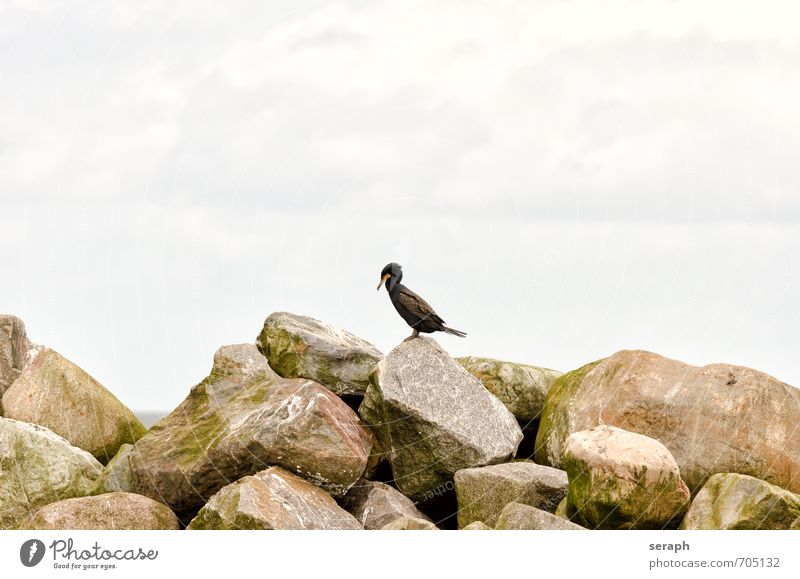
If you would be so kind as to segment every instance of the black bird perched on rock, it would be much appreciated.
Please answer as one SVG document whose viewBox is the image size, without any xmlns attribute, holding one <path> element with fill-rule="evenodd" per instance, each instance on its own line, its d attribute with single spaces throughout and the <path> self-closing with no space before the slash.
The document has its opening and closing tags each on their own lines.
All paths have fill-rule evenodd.
<svg viewBox="0 0 800 579">
<path fill-rule="evenodd" d="M 420 333 L 431 333 L 437 331 L 442 331 L 460 337 L 465 337 L 466 333 L 447 327 L 444 322 L 427 302 L 417 294 L 400 283 L 403 274 L 401 266 L 396 263 L 390 263 L 384 267 L 381 273 L 381 280 L 376 288 L 380 290 L 381 285 L 385 285 L 394 306 L 403 319 L 410 325 L 414 332 L 406 340 L 417 338 Z"/>
</svg>

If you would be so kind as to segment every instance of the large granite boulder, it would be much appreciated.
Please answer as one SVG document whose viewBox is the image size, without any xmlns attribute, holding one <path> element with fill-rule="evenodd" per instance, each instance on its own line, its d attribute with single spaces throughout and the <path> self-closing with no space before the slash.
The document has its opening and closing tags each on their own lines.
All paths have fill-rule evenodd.
<svg viewBox="0 0 800 579">
<path fill-rule="evenodd" d="M 405 516 L 418 519 L 429 520 L 427 516 L 417 509 L 415 503 L 391 486 L 375 481 L 362 480 L 355 484 L 339 502 L 342 506 L 356 518 L 363 528 L 369 530 L 382 528 L 396 519 Z"/>
<path fill-rule="evenodd" d="M 5 392 L 24 370 L 38 352 L 38 347 L 32 344 L 28 340 L 24 324 L 18 317 L 10 315 L 0 315 L 0 416 L 3 416 L 2 405 L 2 397 Z"/>
<path fill-rule="evenodd" d="M 507 462 L 513 457 L 522 438 L 522 433 L 515 418 L 495 396 L 444 351 L 432 338 L 421 337 L 403 342 L 378 363 L 370 375 L 370 385 L 358 412 L 372 426 L 390 462 L 397 487 L 406 495 L 416 500 L 430 498 L 430 494 L 443 485 L 451 484 L 455 472 L 464 468 Z"/>
<path fill-rule="evenodd" d="M 560 502 L 565 496 L 567 491 L 567 474 L 563 471 L 529 462 L 513 462 L 482 467 L 463 469 L 455 473 L 455 488 L 458 504 L 458 527 L 462 528 L 476 521 L 482 521 L 490 526 L 494 526 L 500 513 L 507 504 L 514 502 L 531 506 L 553 513 Z"/>
<path fill-rule="evenodd" d="M 549 391 L 538 432 L 536 444 L 536 462 L 561 468 L 565 442 L 570 434 L 602 424 L 612 425 L 656 439 L 667 447 L 679 465 L 682 477 L 693 493 L 698 491 L 711 475 L 721 472 L 734 472 L 749 475 L 800 493 L 800 391 L 765 374 L 748 368 L 721 364 L 695 367 L 645 351 L 622 351 L 610 357 L 590 364 L 560 377 Z"/>
<path fill-rule="evenodd" d="M 320 383 L 338 395 L 364 393 L 369 382 L 369 373 L 374 365 L 381 359 L 382 355 L 373 345 L 350 333 L 312 318 L 278 311 L 266 318 L 262 331 L 257 338 L 256 345 L 268 360 L 271 367 L 281 376 L 287 378 L 306 378 Z"/>
<path fill-rule="evenodd" d="M 322 530 L 361 529 L 360 525 L 352 515 L 338 506 L 333 498 L 317 486 L 278 467 L 271 467 L 226 486 L 213 495 L 188 526 L 189 530 L 227 529 L 278 530 L 317 529 Z"/>
<path fill-rule="evenodd" d="M 512 502 L 505 506 L 497 518 L 496 530 L 585 530 L 585 528 L 547 512 L 528 505 Z"/>
<path fill-rule="evenodd" d="M 133 446 L 130 444 L 126 444 L 121 447 L 117 454 L 105 467 L 100 475 L 95 482 L 95 485 L 91 494 L 96 495 L 114 492 L 125 492 L 127 493 L 136 492 L 136 486 L 135 486 L 128 456 Z"/>
<path fill-rule="evenodd" d="M 68 498 L 84 496 L 91 492 L 95 480 L 100 474 L 102 466 L 92 455 L 74 446 L 48 429 L 36 425 L 0 417 L 0 529 L 13 529 L 28 516 L 42 506 Z"/>
<path fill-rule="evenodd" d="M 790 529 L 794 523 L 800 519 L 800 496 L 774 485 L 749 476 L 732 473 L 718 473 L 711 477 L 695 497 L 681 524 L 681 529 Z"/>
<path fill-rule="evenodd" d="M 355 412 L 329 390 L 310 380 L 280 378 L 269 367 L 265 358 L 250 344 L 221 348 L 209 377 L 193 388 L 188 397 L 168 416 L 155 425 L 135 444 L 128 457 L 137 491 L 165 503 L 181 516 L 190 515 L 220 489 L 233 481 L 274 465 L 282 466 L 308 479 L 337 495 L 343 495 L 365 472 L 371 448 L 370 435 L 364 430 Z"/>
<path fill-rule="evenodd" d="M 569 477 L 567 510 L 572 520 L 588 528 L 635 529 L 661 528 L 677 522 L 689 506 L 690 492 L 681 478 L 678 466 L 666 447 L 656 440 L 611 426 L 601 425 L 590 430 L 573 433 L 566 441 L 562 463 Z"/>
<path fill-rule="evenodd" d="M 163 504 L 141 495 L 123 492 L 113 492 L 102 495 L 67 499 L 44 506 L 33 514 L 20 525 L 19 529 L 36 530 L 177 530 L 181 527 L 176 516 Z"/>
<path fill-rule="evenodd" d="M 550 369 L 480 357 L 469 356 L 456 359 L 466 370 L 479 379 L 488 390 L 497 397 L 520 422 L 527 423 L 539 418 L 544 405 L 547 392 L 561 373 Z"/>
<path fill-rule="evenodd" d="M 43 426 L 62 436 L 72 444 L 89 452 L 103 463 L 107 463 L 124 443 L 132 443 L 139 439 L 146 430 L 137 417 L 109 391 L 83 370 L 51 349 L 43 349 L 3 395 L 4 412 L 7 417 Z"/>
</svg>

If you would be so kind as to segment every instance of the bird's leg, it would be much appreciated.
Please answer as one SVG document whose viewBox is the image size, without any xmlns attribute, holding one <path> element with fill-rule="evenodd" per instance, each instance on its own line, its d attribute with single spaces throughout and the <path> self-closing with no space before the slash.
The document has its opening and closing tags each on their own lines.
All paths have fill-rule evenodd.
<svg viewBox="0 0 800 579">
<path fill-rule="evenodd" d="M 419 331 L 416 329 L 414 329 L 412 335 L 406 338 L 404 341 L 405 342 L 419 337 Z"/>
</svg>

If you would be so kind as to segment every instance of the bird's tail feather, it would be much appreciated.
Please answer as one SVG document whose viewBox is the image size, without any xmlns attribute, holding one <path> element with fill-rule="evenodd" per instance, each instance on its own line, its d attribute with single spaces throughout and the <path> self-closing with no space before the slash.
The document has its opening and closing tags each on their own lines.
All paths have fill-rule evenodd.
<svg viewBox="0 0 800 579">
<path fill-rule="evenodd" d="M 443 325 L 442 327 L 445 332 L 449 334 L 454 335 L 458 337 L 464 337 L 467 335 L 466 333 Z"/>
</svg>

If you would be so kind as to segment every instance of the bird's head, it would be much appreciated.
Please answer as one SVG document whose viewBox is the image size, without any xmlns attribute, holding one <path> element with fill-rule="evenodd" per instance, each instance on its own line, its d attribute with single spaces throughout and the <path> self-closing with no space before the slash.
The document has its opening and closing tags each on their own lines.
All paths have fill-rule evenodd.
<svg viewBox="0 0 800 579">
<path fill-rule="evenodd" d="M 402 278 L 402 267 L 398 264 L 393 262 L 386 265 L 381 272 L 381 279 L 377 287 L 379 291 L 382 284 L 387 283 L 387 290 L 391 291 L 394 287 Z"/>
</svg>

